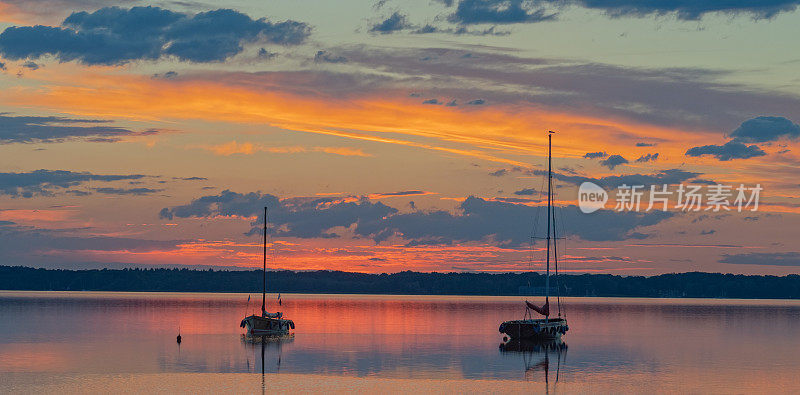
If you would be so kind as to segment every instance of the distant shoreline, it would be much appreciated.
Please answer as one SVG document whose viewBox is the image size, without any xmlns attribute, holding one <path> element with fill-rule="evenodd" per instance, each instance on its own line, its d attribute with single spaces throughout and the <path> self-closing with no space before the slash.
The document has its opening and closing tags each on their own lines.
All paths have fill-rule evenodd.
<svg viewBox="0 0 800 395">
<path fill-rule="evenodd" d="M 267 274 L 267 289 L 271 293 L 344 294 L 369 295 L 394 295 L 535 296 L 544 294 L 544 275 L 537 273 L 422 273 L 409 271 L 390 274 L 372 274 L 331 271 L 296 272 L 292 271 L 274 271 Z M 261 293 L 261 270 L 237 271 L 177 269 L 101 269 L 79 270 L 41 269 L 18 266 L 0 266 L 0 290 L 17 291 L 106 291 L 129 292 L 194 292 Z M 800 299 L 800 275 L 768 276 L 689 272 L 651 276 L 625 276 L 605 274 L 563 274 L 551 279 L 551 296 L 559 289 L 562 296 L 674 298 L 769 299 Z"/>
</svg>

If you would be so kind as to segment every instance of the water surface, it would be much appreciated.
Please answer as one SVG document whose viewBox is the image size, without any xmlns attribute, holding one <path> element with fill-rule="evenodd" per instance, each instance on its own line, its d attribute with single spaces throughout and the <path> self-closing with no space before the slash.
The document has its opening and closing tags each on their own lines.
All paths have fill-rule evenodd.
<svg viewBox="0 0 800 395">
<path fill-rule="evenodd" d="M 519 351 L 500 351 L 502 336 L 496 329 L 503 320 L 521 318 L 525 308 L 519 297 L 328 295 L 283 295 L 282 312 L 297 323 L 294 339 L 256 344 L 241 341 L 240 320 L 260 307 L 259 294 L 248 305 L 247 294 L 45 292 L 0 292 L 0 390 L 31 392 L 165 392 L 352 391 L 412 392 L 416 391 L 593 392 L 619 393 L 668 392 L 714 393 L 800 392 L 800 336 L 800 301 L 574 298 L 563 299 L 569 326 L 564 349 L 550 350 L 542 348 Z M 269 310 L 275 310 L 274 295 L 268 295 Z M 174 341 L 179 329 L 184 341 L 179 345 Z"/>
</svg>

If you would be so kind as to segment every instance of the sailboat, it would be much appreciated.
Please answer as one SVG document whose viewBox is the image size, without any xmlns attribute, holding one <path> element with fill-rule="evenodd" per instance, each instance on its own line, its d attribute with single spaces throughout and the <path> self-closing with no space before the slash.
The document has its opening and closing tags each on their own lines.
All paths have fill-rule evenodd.
<svg viewBox="0 0 800 395">
<path fill-rule="evenodd" d="M 526 300 L 525 305 L 526 309 L 523 319 L 502 322 L 498 330 L 509 337 L 513 341 L 529 340 L 538 341 L 548 341 L 557 340 L 569 330 L 566 317 L 562 317 L 560 295 L 557 294 L 557 304 L 558 314 L 557 318 L 551 318 L 549 298 L 550 294 L 550 277 L 551 243 L 556 273 L 558 269 L 556 251 L 556 243 L 555 216 L 552 204 L 552 130 L 548 135 L 548 171 L 547 204 L 547 234 L 545 238 L 547 246 L 546 265 L 545 302 L 541 307 Z M 545 317 L 543 318 L 533 318 L 535 313 Z M 557 288 L 557 293 L 561 291 Z"/>
<path fill-rule="evenodd" d="M 276 337 L 289 336 L 290 330 L 294 330 L 295 326 L 294 322 L 288 319 L 284 319 L 281 312 L 270 313 L 266 311 L 266 276 L 267 236 L 267 206 L 264 209 L 264 215 L 263 274 L 262 303 L 260 316 L 254 314 L 246 317 L 240 322 L 240 327 L 245 328 L 247 336 L 255 336 Z"/>
</svg>

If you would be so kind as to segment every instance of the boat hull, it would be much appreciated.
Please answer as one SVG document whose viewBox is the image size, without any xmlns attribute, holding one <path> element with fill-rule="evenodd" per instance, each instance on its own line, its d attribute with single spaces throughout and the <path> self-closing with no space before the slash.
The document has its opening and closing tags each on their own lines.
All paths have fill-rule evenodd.
<svg viewBox="0 0 800 395">
<path fill-rule="evenodd" d="M 499 328 L 499 332 L 506 334 L 510 339 L 519 340 L 535 340 L 540 341 L 557 340 L 569 330 L 566 320 L 561 318 L 554 319 L 537 319 L 517 320 L 507 321 L 502 323 Z"/>
<path fill-rule="evenodd" d="M 293 321 L 287 319 L 266 317 L 251 315 L 243 319 L 240 326 L 246 329 L 246 334 L 250 336 L 273 336 L 277 337 L 289 335 L 295 326 Z"/>
</svg>

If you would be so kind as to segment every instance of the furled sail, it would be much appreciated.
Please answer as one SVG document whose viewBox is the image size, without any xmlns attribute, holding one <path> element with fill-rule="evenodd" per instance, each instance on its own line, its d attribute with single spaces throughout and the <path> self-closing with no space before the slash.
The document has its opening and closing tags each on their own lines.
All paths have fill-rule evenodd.
<svg viewBox="0 0 800 395">
<path fill-rule="evenodd" d="M 549 316 L 549 299 L 547 299 L 545 304 L 541 307 L 539 307 L 531 303 L 526 300 L 525 302 L 527 307 L 530 309 L 535 311 L 540 314 L 545 316 Z"/>
</svg>

